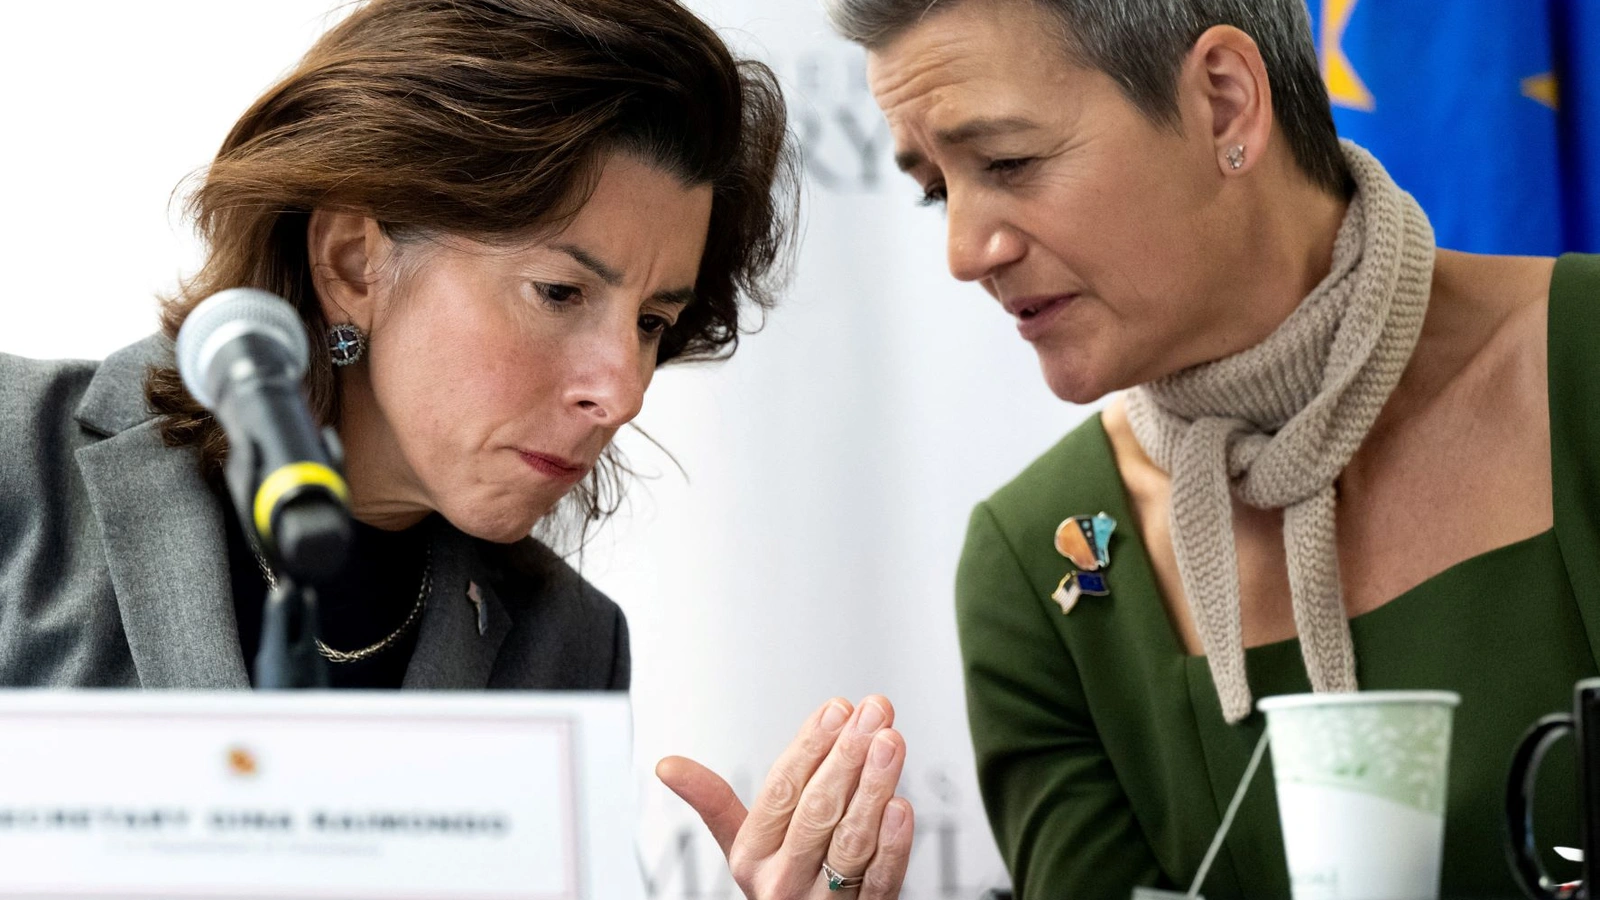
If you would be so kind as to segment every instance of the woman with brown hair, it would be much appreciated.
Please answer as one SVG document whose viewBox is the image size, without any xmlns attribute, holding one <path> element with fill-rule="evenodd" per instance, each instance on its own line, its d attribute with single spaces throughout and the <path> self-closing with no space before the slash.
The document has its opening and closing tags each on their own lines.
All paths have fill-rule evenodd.
<svg viewBox="0 0 1600 900">
<path fill-rule="evenodd" d="M 235 124 L 190 202 L 208 252 L 201 270 L 163 305 L 162 333 L 94 363 L 0 359 L 0 409 L 11 426 L 0 437 L 0 685 L 246 688 L 270 573 L 229 506 L 219 473 L 229 447 L 219 424 L 186 390 L 174 367 L 172 342 L 189 312 L 214 292 L 243 285 L 286 297 L 317 347 L 305 383 L 313 416 L 338 431 L 356 528 L 346 571 L 322 590 L 315 628 L 335 686 L 441 689 L 627 689 L 628 637 L 621 611 L 529 533 L 565 500 L 588 522 L 605 516 L 618 478 L 610 439 L 638 413 L 654 370 L 667 362 L 727 356 L 752 308 L 768 309 L 794 224 L 795 166 L 779 90 L 764 65 L 735 59 L 712 30 L 672 0 L 372 0 L 336 26 Z M 748 814 L 721 778 L 684 759 L 663 761 L 661 777 L 704 815 L 750 897 L 800 897 L 860 886 L 862 898 L 897 895 L 911 843 L 910 807 L 893 796 L 905 750 L 886 700 L 870 697 L 858 707 L 833 699 L 808 721 Z"/>
</svg>

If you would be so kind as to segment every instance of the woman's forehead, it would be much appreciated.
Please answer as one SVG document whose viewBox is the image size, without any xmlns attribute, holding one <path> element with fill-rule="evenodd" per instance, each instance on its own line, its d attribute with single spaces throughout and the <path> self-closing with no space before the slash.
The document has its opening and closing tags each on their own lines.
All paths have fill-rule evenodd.
<svg viewBox="0 0 1600 900">
<path fill-rule="evenodd" d="M 1042 16 L 1029 1 L 1022 4 L 1032 23 L 1017 16 L 987 17 L 970 13 L 986 5 L 968 2 L 930 19 L 869 53 L 868 82 L 895 135 L 901 168 L 910 168 L 917 150 L 909 144 L 930 143 L 950 147 L 983 139 L 1020 134 L 1057 119 L 1083 86 L 1080 82 L 1096 74 L 1070 63 L 1055 30 L 1042 28 L 1036 19 Z"/>
<path fill-rule="evenodd" d="M 1037 87 L 1061 81 L 1083 71 L 1073 64 L 1065 49 L 1058 21 L 1030 0 L 1003 0 L 995 4 L 968 1 L 942 9 L 883 45 L 869 50 L 867 72 L 869 85 L 884 110 L 955 91 L 970 93 L 1000 93 L 1024 87 Z"/>
</svg>

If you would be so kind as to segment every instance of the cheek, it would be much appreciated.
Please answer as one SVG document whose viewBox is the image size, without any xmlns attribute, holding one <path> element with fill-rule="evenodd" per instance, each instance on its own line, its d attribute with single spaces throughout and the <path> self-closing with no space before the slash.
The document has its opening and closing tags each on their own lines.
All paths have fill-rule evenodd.
<svg viewBox="0 0 1600 900">
<path fill-rule="evenodd" d="M 1142 334 L 1141 343 L 1160 345 L 1171 332 L 1191 327 L 1200 316 L 1194 288 L 1205 283 L 1219 256 L 1216 239 L 1188 201 L 1169 187 L 1127 182 L 1114 194 L 1118 199 L 1062 200 L 1052 204 L 1054 216 L 1035 216 L 1040 223 L 1036 237 L 1045 250 L 1066 268 L 1066 287 L 1080 288 L 1099 301 L 1082 310 L 1082 325 L 1104 329 L 1111 321 Z"/>
<path fill-rule="evenodd" d="M 438 302 L 398 321 L 374 343 L 372 359 L 374 390 L 402 452 L 424 481 L 435 480 L 444 469 L 458 469 L 472 459 L 468 455 L 490 443 L 495 434 L 525 415 L 539 386 L 537 354 L 531 353 L 515 323 L 486 304 Z"/>
<path fill-rule="evenodd" d="M 648 401 L 648 390 L 653 382 L 653 378 L 657 370 L 657 353 L 652 350 L 641 355 L 640 365 L 641 385 L 645 393 L 645 400 Z"/>
<path fill-rule="evenodd" d="M 1166 271 L 1184 265 L 1210 237 L 1203 232 L 1204 211 L 1211 205 L 1209 196 L 1202 196 L 1187 165 L 1179 156 L 1183 148 L 1180 142 L 1158 141 L 1155 147 L 1120 141 L 1096 148 L 1092 157 L 1065 167 L 1047 193 L 1036 218 L 1042 228 L 1052 233 L 1051 245 L 1082 260 L 1083 264 L 1101 271 L 1096 274 L 1160 284 Z"/>
</svg>

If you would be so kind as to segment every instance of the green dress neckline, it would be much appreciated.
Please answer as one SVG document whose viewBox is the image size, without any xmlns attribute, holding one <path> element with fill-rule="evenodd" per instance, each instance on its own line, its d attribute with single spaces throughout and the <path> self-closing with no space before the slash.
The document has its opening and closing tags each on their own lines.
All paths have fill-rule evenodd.
<svg viewBox="0 0 1600 900">
<path fill-rule="evenodd" d="M 1395 596 L 1378 607 L 1348 619 L 1353 635 L 1370 627 L 1382 627 L 1416 614 L 1404 607 L 1418 605 L 1446 591 L 1478 584 L 1484 576 L 1484 570 L 1531 558 L 1541 550 L 1559 550 L 1554 525 L 1538 533 L 1459 561 Z M 1125 574 L 1130 562 L 1139 569 L 1140 578 L 1153 585 L 1158 583 L 1142 535 L 1138 530 L 1125 485 L 1116 466 L 1113 446 L 1104 426 L 1103 414 L 1096 412 L 1091 421 L 1098 451 L 1096 461 L 1103 468 L 1092 477 L 1109 479 L 1117 488 L 1115 506 L 1105 511 L 1119 523 L 1119 541 L 1114 552 L 1120 568 L 1115 574 Z M 1154 613 L 1167 645 L 1173 653 L 1189 661 L 1207 663 L 1207 655 L 1187 653 L 1168 616 L 1165 601 L 1157 589 Z M 1300 647 L 1298 635 L 1245 648 L 1247 661 L 1254 655 L 1277 655 Z"/>
</svg>

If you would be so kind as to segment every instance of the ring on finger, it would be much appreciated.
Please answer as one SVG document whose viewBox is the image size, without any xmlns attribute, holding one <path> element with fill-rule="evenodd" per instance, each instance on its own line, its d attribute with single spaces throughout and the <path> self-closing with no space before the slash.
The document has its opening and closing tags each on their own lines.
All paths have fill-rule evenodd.
<svg viewBox="0 0 1600 900">
<path fill-rule="evenodd" d="M 844 876 L 824 860 L 821 867 L 821 872 L 827 881 L 828 891 L 839 891 L 859 887 L 865 879 L 861 876 L 849 877 Z"/>
</svg>

